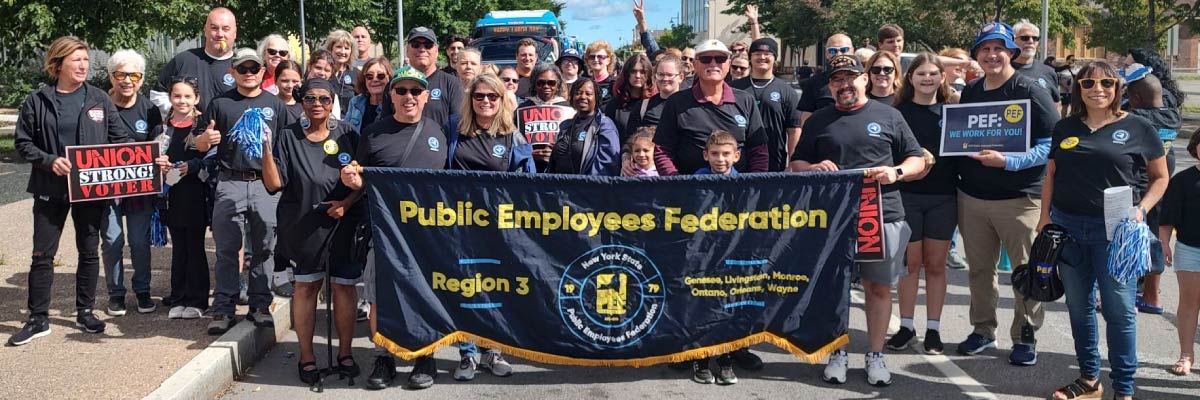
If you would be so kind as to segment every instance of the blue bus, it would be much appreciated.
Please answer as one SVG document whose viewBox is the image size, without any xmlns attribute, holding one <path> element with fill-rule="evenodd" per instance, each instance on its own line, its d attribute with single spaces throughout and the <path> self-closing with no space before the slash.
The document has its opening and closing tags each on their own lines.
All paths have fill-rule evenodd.
<svg viewBox="0 0 1200 400">
<path fill-rule="evenodd" d="M 553 12 L 546 10 L 522 10 L 520 11 L 493 11 L 486 14 L 476 22 L 472 35 L 470 46 L 480 49 L 483 64 L 494 64 L 498 66 L 511 66 L 517 64 L 515 59 L 517 44 L 521 39 L 530 38 L 536 42 L 539 62 L 553 62 L 557 57 L 561 49 L 568 45 L 569 39 L 563 32 L 557 17 Z"/>
</svg>

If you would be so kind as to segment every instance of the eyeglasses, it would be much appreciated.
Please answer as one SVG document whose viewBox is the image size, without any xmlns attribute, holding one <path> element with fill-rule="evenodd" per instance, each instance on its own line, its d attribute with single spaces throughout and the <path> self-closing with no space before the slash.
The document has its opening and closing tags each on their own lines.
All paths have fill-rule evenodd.
<svg viewBox="0 0 1200 400">
<path fill-rule="evenodd" d="M 690 57 L 684 56 L 680 58 L 684 61 L 688 61 L 689 62 L 695 60 L 695 57 Z"/>
<path fill-rule="evenodd" d="M 735 66 L 731 66 L 731 70 L 734 71 L 743 71 L 749 69 L 749 67 L 745 66 L 739 66 L 733 65 Z"/>
<path fill-rule="evenodd" d="M 242 65 L 238 65 L 234 67 L 235 71 L 240 74 L 244 75 L 253 74 L 258 74 L 262 69 L 261 65 L 257 64 L 253 64 L 252 66 L 247 66 L 243 64 Z"/>
<path fill-rule="evenodd" d="M 603 60 L 607 59 L 607 55 L 603 54 L 590 54 L 592 55 L 587 55 L 586 58 L 592 60 Z"/>
<path fill-rule="evenodd" d="M 895 67 L 888 67 L 874 66 L 869 69 L 870 74 L 881 75 L 892 75 L 895 71 Z"/>
<path fill-rule="evenodd" d="M 1023 36 L 1018 36 L 1018 39 L 1022 41 L 1031 41 L 1035 42 L 1040 40 L 1040 36 L 1026 35 L 1021 35 Z"/>
<path fill-rule="evenodd" d="M 393 90 L 397 95 L 402 96 L 409 94 L 415 97 L 419 96 L 423 93 L 425 89 L 421 88 L 415 88 L 395 87 Z"/>
<path fill-rule="evenodd" d="M 388 75 L 384 73 L 378 73 L 376 74 L 368 73 L 361 76 L 367 80 L 384 80 L 388 79 Z"/>
<path fill-rule="evenodd" d="M 536 86 L 541 87 L 545 86 L 546 87 L 557 87 L 559 81 L 555 80 L 537 80 L 536 82 Z"/>
<path fill-rule="evenodd" d="M 140 82 L 143 79 L 144 75 L 138 72 L 130 73 L 122 72 L 118 71 L 112 73 L 113 78 L 118 81 L 122 81 L 128 78 L 131 82 L 136 83 Z"/>
<path fill-rule="evenodd" d="M 702 64 L 709 64 L 713 63 L 722 64 L 728 61 L 729 57 L 724 55 L 703 55 L 696 58 Z"/>
<path fill-rule="evenodd" d="M 1103 88 L 1108 89 L 1113 88 L 1117 82 L 1115 78 L 1102 78 L 1098 79 L 1092 78 L 1086 78 L 1080 79 L 1078 81 L 1082 89 L 1093 89 L 1098 81 Z"/>
<path fill-rule="evenodd" d="M 672 79 L 681 74 L 675 73 L 656 73 L 655 76 L 658 79 Z"/>
<path fill-rule="evenodd" d="M 416 49 L 423 48 L 428 50 L 433 48 L 436 45 L 430 41 L 420 40 L 409 41 L 409 47 Z"/>
<path fill-rule="evenodd" d="M 266 51 L 268 55 L 273 56 L 287 57 L 289 55 L 289 51 L 287 50 L 279 50 L 267 48 Z"/>
<path fill-rule="evenodd" d="M 501 96 L 497 93 L 481 93 L 477 92 L 472 94 L 473 101 L 483 101 L 486 99 L 489 101 L 493 102 L 497 101 Z"/>
<path fill-rule="evenodd" d="M 519 83 L 519 78 L 504 77 L 500 77 L 501 81 L 505 83 Z"/>
<path fill-rule="evenodd" d="M 314 96 L 310 95 L 302 97 L 303 103 L 307 105 L 312 105 L 318 102 L 323 105 L 327 106 L 332 104 L 333 98 L 330 96 Z"/>
<path fill-rule="evenodd" d="M 848 46 L 842 47 L 833 47 L 827 48 L 827 53 L 830 55 L 848 54 L 852 52 L 852 48 Z"/>
</svg>

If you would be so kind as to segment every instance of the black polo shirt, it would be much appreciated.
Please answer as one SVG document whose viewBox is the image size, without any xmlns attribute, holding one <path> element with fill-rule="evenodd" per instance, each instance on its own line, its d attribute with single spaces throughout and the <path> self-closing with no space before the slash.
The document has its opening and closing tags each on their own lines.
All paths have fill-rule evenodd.
<svg viewBox="0 0 1200 400">
<path fill-rule="evenodd" d="M 965 193 L 978 199 L 989 200 L 1004 200 L 1018 198 L 1024 196 L 1039 197 L 1044 176 L 1045 166 L 1037 166 L 1018 171 L 1008 171 L 1004 169 L 984 166 L 981 162 L 963 156 L 952 158 L 959 176 L 957 187 Z M 1037 83 L 1019 74 L 1014 74 L 1008 81 L 993 90 L 985 90 L 984 78 L 975 79 L 965 87 L 961 95 L 960 104 L 1027 99 L 1030 100 L 1030 148 L 1040 139 L 1050 138 L 1056 124 L 1060 118 L 1060 112 L 1055 101 L 1050 98 L 1050 92 L 1040 88 Z"/>
<path fill-rule="evenodd" d="M 644 126 L 657 126 L 661 118 L 663 109 L 667 99 L 662 97 L 661 95 L 657 95 L 648 99 L 649 105 L 647 103 L 645 115 L 643 115 L 640 121 L 639 127 Z M 640 114 L 640 105 L 638 111 Z"/>
<path fill-rule="evenodd" d="M 1171 179 L 1161 207 L 1162 213 L 1162 224 L 1175 227 L 1178 242 L 1195 247 L 1200 247 L 1200 207 L 1195 206 L 1200 203 L 1200 167 L 1194 167 L 1181 171 Z"/>
<path fill-rule="evenodd" d="M 941 195 L 956 195 L 955 182 L 957 178 L 953 163 L 946 162 L 939 157 L 941 142 L 941 127 L 943 104 L 923 105 L 909 101 L 900 104 L 895 107 L 902 115 L 920 146 L 927 150 L 939 159 L 924 178 L 916 181 L 900 183 L 900 190 L 904 192 Z"/>
<path fill-rule="evenodd" d="M 751 160 L 756 147 L 767 145 L 767 139 L 755 101 L 750 94 L 732 87 L 722 82 L 723 91 L 722 103 L 714 104 L 706 101 L 699 85 L 673 94 L 666 102 L 653 140 L 665 156 L 673 163 L 679 174 L 692 174 L 700 168 L 709 166 L 703 158 L 706 139 L 717 129 L 728 131 L 737 139 L 742 155 L 741 160 L 734 165 L 740 171 L 765 172 L 751 168 Z"/>
<path fill-rule="evenodd" d="M 514 134 L 492 136 L 486 132 L 479 132 L 471 137 L 460 135 L 451 166 L 452 169 L 480 171 L 495 171 L 504 172 L 509 170 L 511 151 L 516 143 Z"/>
<path fill-rule="evenodd" d="M 1122 119 L 1105 126 L 1093 132 L 1078 116 L 1065 119 L 1056 125 L 1049 157 L 1055 161 L 1055 167 L 1052 206 L 1069 214 L 1100 217 L 1104 216 L 1103 191 L 1108 188 L 1128 185 L 1134 187 L 1135 199 L 1146 190 L 1146 184 L 1140 180 L 1149 161 L 1166 155 L 1156 131 L 1149 121 L 1136 115 L 1128 115 Z"/>
<path fill-rule="evenodd" d="M 1029 78 L 1039 86 L 1049 91 L 1052 98 L 1057 101 L 1061 99 L 1061 93 L 1057 79 L 1058 76 L 1052 67 L 1036 61 L 1030 64 L 1022 64 L 1013 60 L 1012 64 L 1018 73 Z"/>
<path fill-rule="evenodd" d="M 844 111 L 834 107 L 823 108 L 812 114 L 803 125 L 803 133 L 791 160 L 801 160 L 814 164 L 826 160 L 832 161 L 842 170 L 900 165 L 907 157 L 918 157 L 922 155 L 921 148 L 900 112 L 893 108 L 873 100 L 868 100 L 864 106 L 854 110 Z M 885 223 L 903 220 L 904 212 L 898 185 L 883 185 L 883 206 Z"/>
<path fill-rule="evenodd" d="M 798 107 L 799 111 L 811 113 L 830 105 L 834 104 L 834 99 L 828 88 L 828 78 L 823 74 L 817 74 L 805 81 L 802 87 L 802 92 Z"/>
<path fill-rule="evenodd" d="M 420 133 L 416 132 L 418 124 L 401 123 L 392 116 L 386 116 L 363 129 L 355 156 L 359 163 L 365 166 L 429 169 L 445 169 L 448 157 L 449 143 L 440 125 L 425 116 Z M 411 153 L 405 158 L 405 151 L 414 135 L 418 135 L 411 149 Z"/>
<path fill-rule="evenodd" d="M 236 90 L 231 90 L 211 101 L 194 126 L 194 135 L 202 135 L 210 121 L 215 121 L 215 129 L 221 133 L 221 141 L 216 147 L 217 164 L 221 169 L 247 172 L 252 171 L 261 172 L 261 158 L 255 158 L 247 155 L 243 148 L 243 143 L 233 140 L 231 131 L 250 109 L 259 109 L 272 135 L 277 135 L 288 125 L 293 122 L 290 117 L 283 102 L 272 94 L 262 91 L 255 97 L 246 97 Z"/>
<path fill-rule="evenodd" d="M 766 136 L 770 158 L 768 170 L 772 172 L 784 171 L 787 164 L 787 129 L 801 127 L 800 112 L 797 108 L 799 101 L 799 96 L 789 84 L 781 79 L 775 78 L 767 80 L 762 80 L 746 77 L 732 82 L 730 86 L 751 93 L 756 101 L 756 105 L 760 114 Z"/>
<path fill-rule="evenodd" d="M 131 133 L 130 138 L 136 142 L 153 140 L 161 131 L 162 116 L 158 108 L 153 105 L 150 101 L 143 96 L 137 96 L 134 104 L 129 108 L 124 108 L 117 106 L 118 115 Z"/>
<path fill-rule="evenodd" d="M 173 78 L 179 76 L 188 76 L 197 78 L 200 91 L 200 104 L 202 108 L 215 98 L 230 90 L 235 89 L 236 82 L 234 76 L 228 72 L 231 65 L 231 57 L 220 60 L 211 57 L 201 48 L 195 48 L 177 54 L 174 58 L 163 67 L 153 88 L 155 92 L 169 93 L 168 87 Z"/>
</svg>

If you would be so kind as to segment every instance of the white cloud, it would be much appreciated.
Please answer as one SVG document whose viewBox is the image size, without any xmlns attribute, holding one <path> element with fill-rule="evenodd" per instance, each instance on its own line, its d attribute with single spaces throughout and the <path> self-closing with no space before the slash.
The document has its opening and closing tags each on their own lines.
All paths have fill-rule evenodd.
<svg viewBox="0 0 1200 400">
<path fill-rule="evenodd" d="M 570 12 L 575 19 L 589 21 L 598 20 L 617 15 L 624 14 L 628 14 L 632 17 L 632 3 L 628 0 L 565 0 L 565 12 Z"/>
</svg>

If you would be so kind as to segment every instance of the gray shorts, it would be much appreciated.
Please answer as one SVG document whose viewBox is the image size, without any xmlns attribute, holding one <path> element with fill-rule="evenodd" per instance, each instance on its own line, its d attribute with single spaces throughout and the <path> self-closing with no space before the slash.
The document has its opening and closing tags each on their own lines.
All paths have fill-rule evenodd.
<svg viewBox="0 0 1200 400">
<path fill-rule="evenodd" d="M 943 240 L 948 241 L 952 239 L 957 225 L 957 194 L 940 195 L 902 192 L 902 199 L 905 215 L 905 219 L 912 232 L 909 242 L 916 242 L 926 239 Z"/>
<path fill-rule="evenodd" d="M 370 303 L 374 304 L 376 300 L 375 269 L 375 257 L 373 245 L 368 251 L 366 260 L 361 279 L 363 284 L 362 299 Z"/>
<path fill-rule="evenodd" d="M 899 279 L 907 274 L 904 257 L 905 251 L 911 231 L 905 221 L 897 221 L 884 224 L 884 250 L 886 257 L 883 261 L 875 262 L 857 262 L 862 278 L 878 284 L 885 284 L 891 286 L 895 286 Z"/>
</svg>

